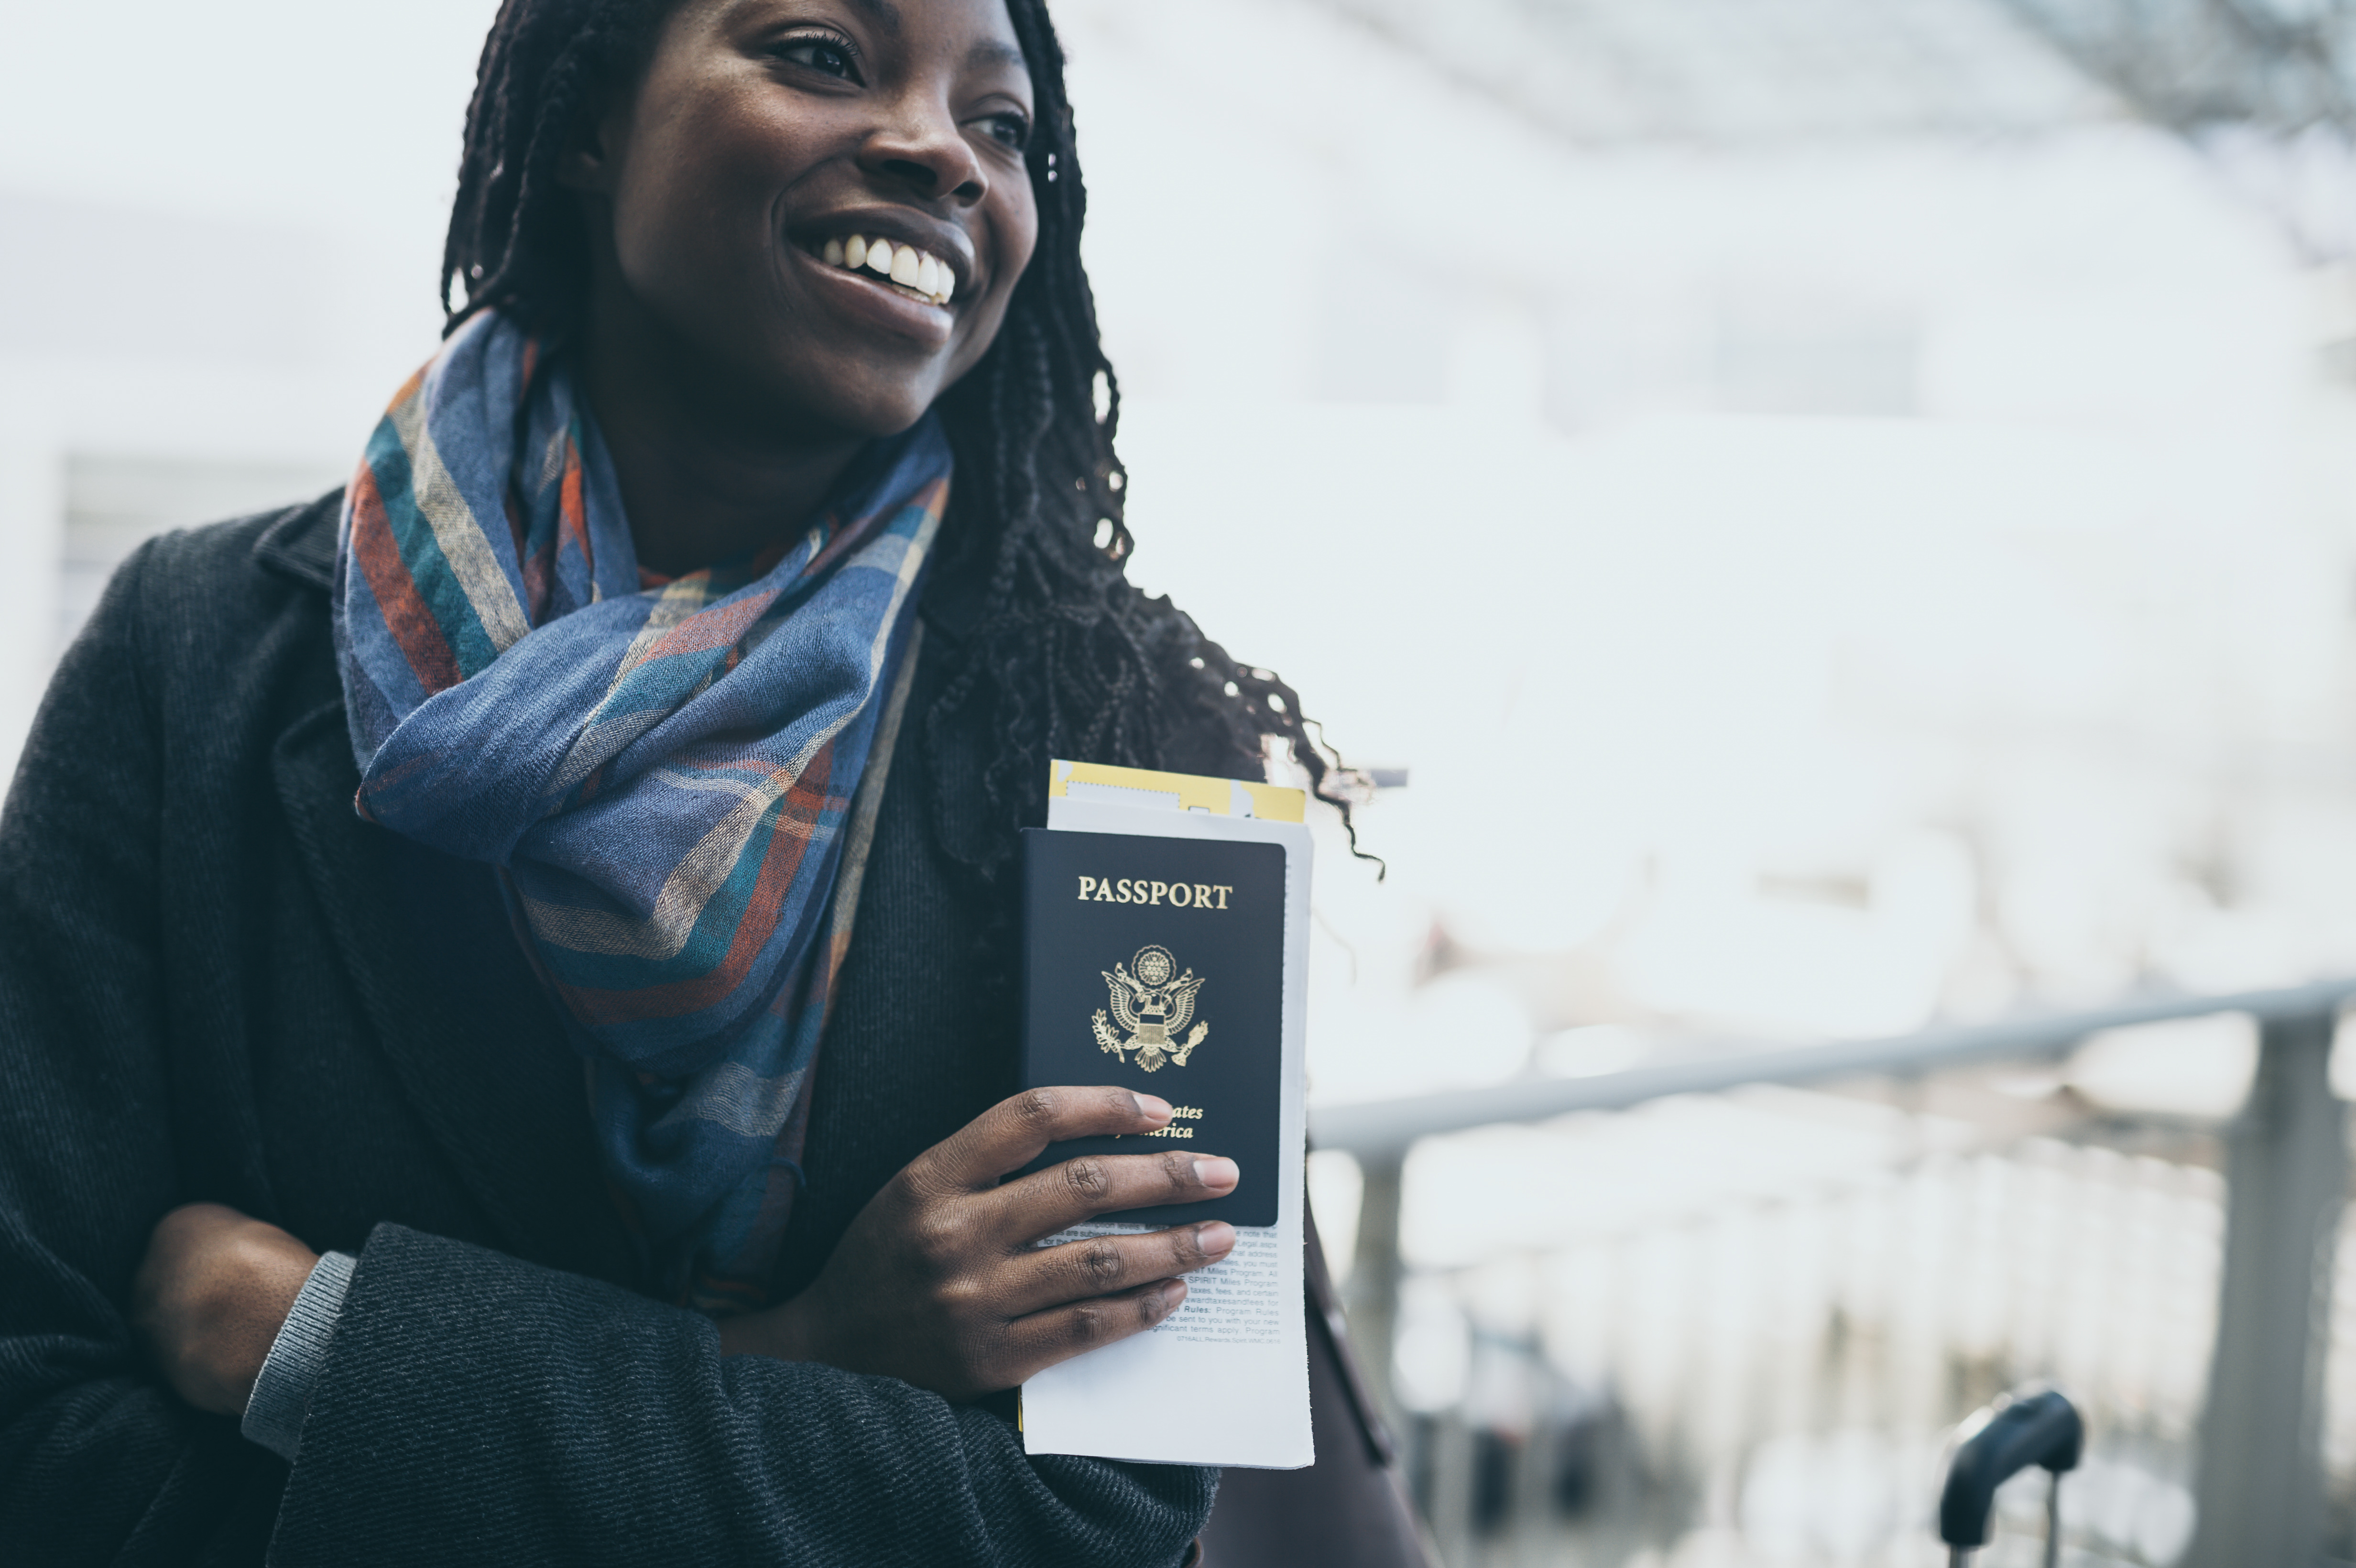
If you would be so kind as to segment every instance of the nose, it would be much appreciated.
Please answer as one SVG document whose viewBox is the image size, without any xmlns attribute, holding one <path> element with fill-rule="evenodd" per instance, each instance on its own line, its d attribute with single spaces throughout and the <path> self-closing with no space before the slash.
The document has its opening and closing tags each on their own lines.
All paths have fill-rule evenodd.
<svg viewBox="0 0 2356 1568">
<path fill-rule="evenodd" d="M 948 198 L 969 207 L 981 200 L 990 187 L 987 174 L 946 103 L 912 93 L 895 103 L 890 116 L 871 133 L 861 152 L 861 165 L 874 176 L 905 186 L 926 198 Z"/>
</svg>

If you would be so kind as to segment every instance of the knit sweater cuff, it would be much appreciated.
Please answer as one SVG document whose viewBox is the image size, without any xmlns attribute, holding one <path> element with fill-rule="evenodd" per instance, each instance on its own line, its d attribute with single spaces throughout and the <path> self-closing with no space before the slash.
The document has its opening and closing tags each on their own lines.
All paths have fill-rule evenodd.
<svg viewBox="0 0 2356 1568">
<path fill-rule="evenodd" d="M 299 1448 L 302 1426 L 357 1265 L 355 1256 L 331 1251 L 320 1257 L 295 1299 L 257 1376 L 241 1424 L 242 1435 L 292 1463 Z"/>
</svg>

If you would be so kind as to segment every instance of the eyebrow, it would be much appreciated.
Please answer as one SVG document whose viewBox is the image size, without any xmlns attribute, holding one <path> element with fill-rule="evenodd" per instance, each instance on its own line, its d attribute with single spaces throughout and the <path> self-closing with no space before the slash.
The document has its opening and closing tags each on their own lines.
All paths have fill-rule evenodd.
<svg viewBox="0 0 2356 1568">
<path fill-rule="evenodd" d="M 974 45 L 968 54 L 967 62 L 969 68 L 1001 65 L 1026 71 L 1028 68 L 1027 59 L 1016 45 L 1001 39 L 986 39 Z M 848 0 L 852 6 L 865 15 L 887 34 L 896 37 L 902 32 L 903 17 L 898 6 L 890 0 Z"/>
<path fill-rule="evenodd" d="M 989 39 L 975 44 L 969 52 L 966 62 L 969 68 L 997 65 L 1008 66 L 1017 69 L 1027 70 L 1027 60 L 1019 48 L 1003 40 Z M 854 4 L 866 4 L 869 0 L 854 0 Z M 879 5 L 884 0 L 873 0 Z"/>
</svg>

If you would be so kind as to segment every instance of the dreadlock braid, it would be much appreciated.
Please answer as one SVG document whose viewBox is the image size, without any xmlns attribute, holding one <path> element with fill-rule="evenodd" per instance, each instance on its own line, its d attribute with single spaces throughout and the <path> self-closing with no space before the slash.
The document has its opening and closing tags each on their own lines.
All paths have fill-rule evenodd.
<svg viewBox="0 0 2356 1568">
<path fill-rule="evenodd" d="M 945 848 L 984 884 L 1002 884 L 1016 825 L 1043 820 L 1047 756 L 1260 778 L 1271 748 L 1290 752 L 1318 794 L 1349 813 L 1353 777 L 1310 733 L 1294 693 L 1270 671 L 1237 663 L 1165 599 L 1146 599 L 1123 575 L 1133 544 L 1123 513 L 1128 477 L 1115 450 L 1121 394 L 1104 350 L 1079 244 L 1087 205 L 1059 45 L 1043 0 L 1005 0 L 1035 91 L 1035 128 L 1025 155 L 1040 217 L 1037 245 L 991 350 L 939 404 L 958 464 L 940 569 L 987 582 L 983 611 L 960 672 L 926 714 L 936 825 Z M 483 50 L 441 278 L 450 329 L 478 311 L 497 307 L 539 333 L 561 333 L 579 321 L 589 269 L 579 212 L 556 180 L 559 158 L 600 95 L 636 80 L 672 0 L 505 0 Z"/>
<path fill-rule="evenodd" d="M 558 187 L 558 164 L 597 91 L 634 79 L 646 58 L 655 28 L 677 0 L 506 0 L 487 39 L 466 121 L 458 189 L 443 261 L 442 292 L 450 331 L 481 309 L 500 308 L 534 330 L 560 329 L 577 321 L 584 301 L 589 266 L 577 209 Z M 463 302 L 453 305 L 454 283 Z"/>
</svg>

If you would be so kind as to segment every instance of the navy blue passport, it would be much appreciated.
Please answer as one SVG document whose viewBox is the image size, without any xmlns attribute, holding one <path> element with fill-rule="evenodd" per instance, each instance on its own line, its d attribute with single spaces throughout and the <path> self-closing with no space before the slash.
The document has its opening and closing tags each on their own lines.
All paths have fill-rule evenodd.
<svg viewBox="0 0 2356 1568">
<path fill-rule="evenodd" d="M 1271 1226 L 1277 1220 L 1282 1052 L 1285 851 L 1275 844 L 1030 829 L 1023 831 L 1024 907 L 1023 1085 L 1113 1084 L 1161 1096 L 1177 1110 L 1171 1125 L 1158 1134 L 1092 1137 L 1055 1144 L 1029 1169 L 1083 1154 L 1141 1154 L 1173 1148 L 1233 1157 L 1241 1168 L 1237 1189 L 1221 1200 L 1125 1211 L 1105 1217 L 1153 1224 L 1220 1219 L 1239 1226 Z"/>
</svg>

